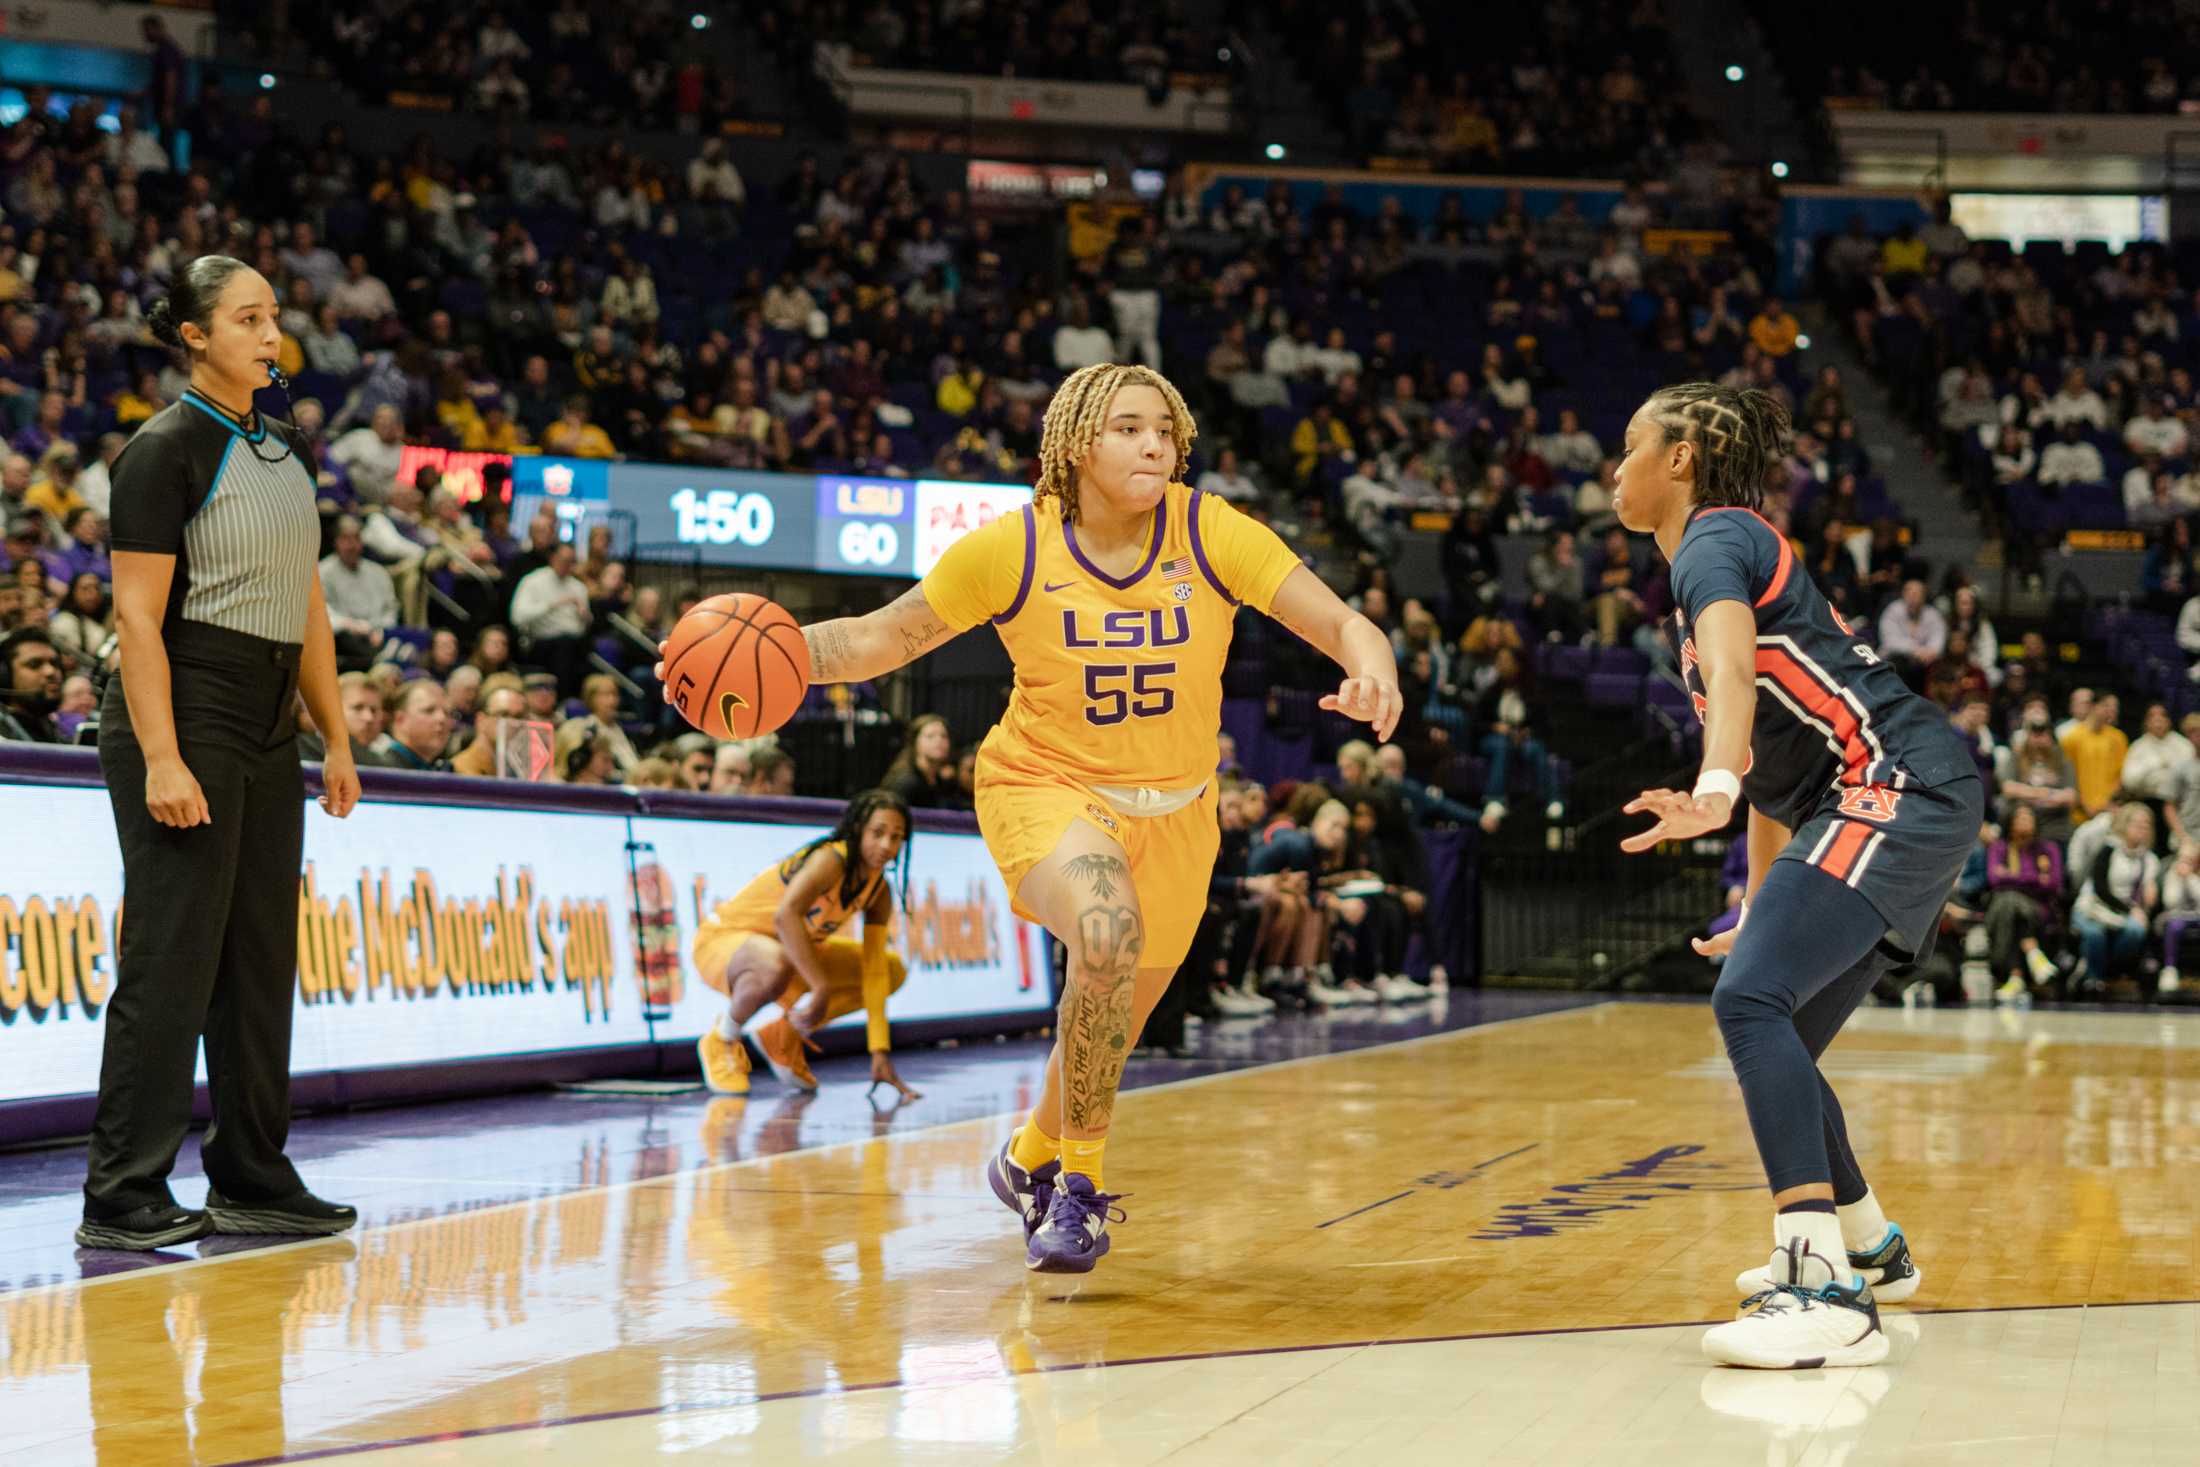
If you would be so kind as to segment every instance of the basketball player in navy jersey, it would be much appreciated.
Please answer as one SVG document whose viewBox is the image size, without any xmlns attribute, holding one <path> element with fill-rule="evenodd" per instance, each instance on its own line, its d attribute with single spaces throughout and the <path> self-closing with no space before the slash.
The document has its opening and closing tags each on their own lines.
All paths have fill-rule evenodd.
<svg viewBox="0 0 2200 1467">
<path fill-rule="evenodd" d="M 1721 1363 L 1768 1368 L 1868 1365 L 1887 1356 L 1876 1303 L 1909 1297 L 1921 1279 L 1900 1229 L 1888 1223 L 1852 1156 L 1839 1103 L 1814 1062 L 1886 968 L 1923 958 L 1982 821 L 1983 792 L 1973 764 L 1937 707 L 1918 697 L 1821 595 L 1781 534 L 1756 511 L 1784 459 L 1787 413 L 1766 393 L 1694 382 L 1657 391 L 1629 421 L 1613 507 L 1628 530 L 1651 533 L 1670 562 L 1682 672 L 1705 733 L 1702 771 L 1692 791 L 1648 790 L 1625 808 L 1657 823 L 1621 843 L 1630 853 L 1720 830 L 1746 798 L 1750 874 L 1739 926 L 1696 947 L 1729 954 L 1711 1000 L 1774 1194 L 1774 1249 L 1769 1267 L 1746 1271 L 1737 1282 L 1747 1300 L 1740 1318 L 1706 1332 L 1704 1353 Z"/>
</svg>

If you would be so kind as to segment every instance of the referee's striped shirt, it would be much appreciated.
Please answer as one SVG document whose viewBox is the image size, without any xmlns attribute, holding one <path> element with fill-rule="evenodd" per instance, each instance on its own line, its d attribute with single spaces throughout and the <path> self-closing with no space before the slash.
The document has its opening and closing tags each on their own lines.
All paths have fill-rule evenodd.
<svg viewBox="0 0 2200 1467">
<path fill-rule="evenodd" d="M 173 555 L 177 561 L 164 623 L 192 621 L 285 644 L 302 643 L 319 548 L 316 469 L 304 437 L 293 425 L 259 417 L 253 433 L 194 390 L 150 418 L 128 442 L 112 466 L 111 541 L 114 550 Z"/>
</svg>

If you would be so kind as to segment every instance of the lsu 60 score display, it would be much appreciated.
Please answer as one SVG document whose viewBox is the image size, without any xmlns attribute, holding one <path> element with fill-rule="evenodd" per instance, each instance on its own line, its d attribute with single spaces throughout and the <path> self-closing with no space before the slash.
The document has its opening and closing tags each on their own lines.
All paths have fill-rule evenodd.
<svg viewBox="0 0 2200 1467">
<path fill-rule="evenodd" d="M 922 578 L 956 539 L 1003 513 L 1014 513 L 1031 500 L 1030 488 L 1022 486 L 943 481 L 861 478 L 828 474 L 817 479 L 817 569 L 847 573 Z"/>
<path fill-rule="evenodd" d="M 817 479 L 817 565 L 820 570 L 899 576 L 910 576 L 911 550 L 910 522 L 914 484 L 910 481 L 826 475 Z"/>
</svg>

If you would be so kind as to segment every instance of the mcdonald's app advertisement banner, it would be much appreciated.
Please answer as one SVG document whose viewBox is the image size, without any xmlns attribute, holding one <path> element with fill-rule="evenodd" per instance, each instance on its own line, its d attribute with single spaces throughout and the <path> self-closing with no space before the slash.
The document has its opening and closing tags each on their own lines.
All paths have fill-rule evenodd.
<svg viewBox="0 0 2200 1467">
<path fill-rule="evenodd" d="M 1003 880 L 980 838 L 919 831 L 911 841 L 907 911 L 897 910 L 890 942 L 910 968 L 906 982 L 887 1007 L 893 1020 L 940 1019 L 970 1014 L 1044 1011 L 1053 1006 L 1042 931 L 1011 913 Z M 645 997 L 663 1019 L 659 1037 L 699 1037 L 721 1012 L 726 999 L 699 980 L 691 954 L 699 924 L 765 868 L 790 857 L 825 828 L 635 818 L 637 908 L 643 912 Z M 861 940 L 861 917 L 853 919 L 835 936 Z M 862 1027 L 861 1011 L 836 1021 L 836 1026 Z M 779 1016 L 770 1006 L 751 1021 L 751 1028 Z"/>
<path fill-rule="evenodd" d="M 723 999 L 696 979 L 690 955 L 698 917 L 814 832 L 788 825 L 368 803 L 340 823 L 309 806 L 300 893 L 293 1073 L 361 1070 L 696 1037 L 716 1017 Z M 10 842 L 0 857 L 0 1102 L 93 1093 L 98 1085 L 106 1008 L 114 990 L 123 900 L 121 859 L 104 790 L 0 784 L 0 829 L 56 832 L 55 840 Z M 894 938 L 912 973 L 888 1011 L 896 1020 L 1045 1009 L 1051 1000 L 1037 931 L 1009 914 L 1003 884 L 976 836 L 919 835 L 910 885 L 914 916 L 898 919 Z M 628 862 L 629 831 L 643 848 Z"/>
</svg>

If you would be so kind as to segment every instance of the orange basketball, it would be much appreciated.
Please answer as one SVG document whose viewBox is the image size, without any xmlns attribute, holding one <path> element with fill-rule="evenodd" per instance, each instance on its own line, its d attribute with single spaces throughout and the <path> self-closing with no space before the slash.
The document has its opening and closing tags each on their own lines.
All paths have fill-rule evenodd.
<svg viewBox="0 0 2200 1467">
<path fill-rule="evenodd" d="M 696 728 L 717 739 L 745 739 L 776 730 L 792 717 L 808 690 L 811 669 L 807 645 L 792 615 L 769 599 L 749 592 L 706 598 L 682 617 L 667 641 L 664 657 L 666 698 Z"/>
</svg>

